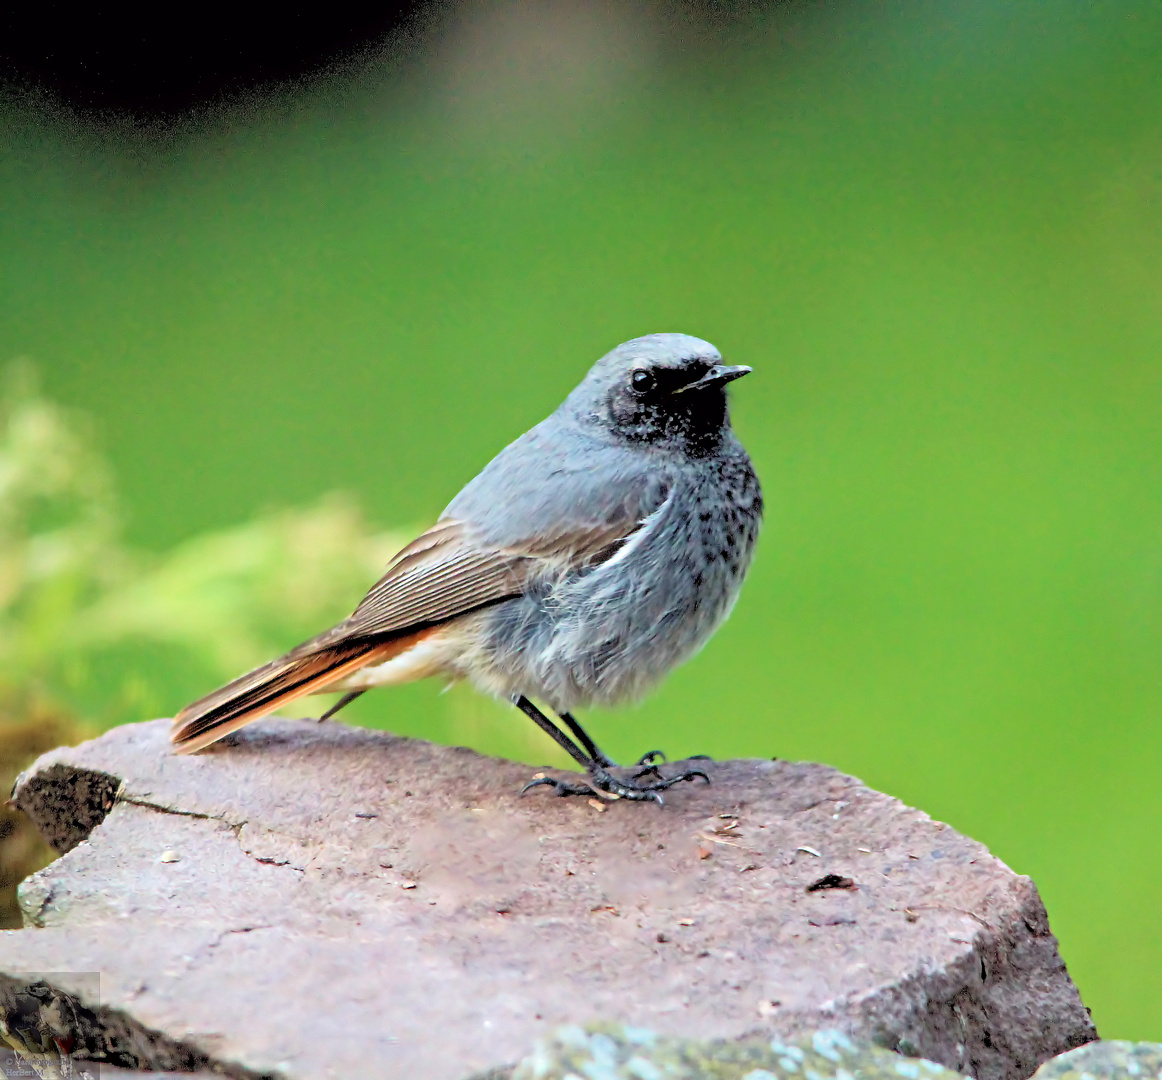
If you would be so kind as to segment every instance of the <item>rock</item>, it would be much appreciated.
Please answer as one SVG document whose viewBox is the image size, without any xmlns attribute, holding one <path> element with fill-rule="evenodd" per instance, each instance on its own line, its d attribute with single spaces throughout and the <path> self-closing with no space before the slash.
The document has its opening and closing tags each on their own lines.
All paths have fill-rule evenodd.
<svg viewBox="0 0 1162 1080">
<path fill-rule="evenodd" d="M 880 1046 L 856 1043 L 838 1031 L 820 1031 L 807 1038 L 785 1042 L 778 1039 L 704 1040 L 662 1037 L 651 1031 L 615 1024 L 584 1029 L 574 1026 L 560 1028 L 512 1071 L 510 1080 L 569 1080 L 583 1076 L 608 1080 L 802 1080 L 805 1076 L 816 1080 L 961 1080 L 960 1074 L 924 1059 L 907 1059 Z"/>
<path fill-rule="evenodd" d="M 250 726 L 199 757 L 170 755 L 166 720 L 117 728 L 94 742 L 44 755 L 18 782 L 14 799 L 66 855 L 24 884 L 26 928 L 0 936 L 3 972 L 44 971 L 55 990 L 134 1034 L 142 1068 L 205 1067 L 237 1076 L 410 1076 L 451 1080 L 511 1067 L 559 1025 L 616 1020 L 670 1036 L 795 1038 L 822 1027 L 922 1056 L 985 1080 L 1021 1080 L 1048 1058 L 1096 1036 L 1064 966 L 1034 885 L 956 831 L 826 766 L 760 760 L 703 763 L 713 782 L 668 791 L 667 806 L 556 798 L 543 789 L 518 797 L 529 767 L 339 724 L 271 720 Z M 82 973 L 100 971 L 102 1000 L 95 1002 Z"/>
<path fill-rule="evenodd" d="M 81 1058 L 71 1058 L 67 1053 L 63 1062 L 58 1056 L 56 1065 L 31 1058 L 0 1046 L 0 1077 L 8 1078 L 27 1077 L 41 1077 L 45 1080 L 65 1080 L 70 1077 L 74 1080 L 221 1080 L 217 1074 L 205 1072 L 164 1072 L 132 1070 L 123 1069 L 103 1063 L 98 1067 Z"/>
<path fill-rule="evenodd" d="M 1096 1080 L 1103 1077 L 1112 1080 L 1162 1080 L 1162 1044 L 1145 1042 L 1138 1043 L 1114 1040 L 1092 1043 L 1060 1055 L 1043 1064 L 1035 1075 L 1035 1080 Z"/>
<path fill-rule="evenodd" d="M 785 1042 L 777 1039 L 706 1040 L 662 1037 L 650 1030 L 616 1024 L 560 1027 L 534 1049 L 504 1080 L 569 1080 L 583 1076 L 606 1080 L 778 1080 L 957 1080 L 961 1075 L 925 1059 L 907 1059 L 874 1044 L 856 1043 L 838 1031 L 820 1031 L 807 1038 Z M 1048 1060 L 1034 1075 L 1034 1080 L 1162 1080 L 1162 1043 L 1094 1042 Z"/>
<path fill-rule="evenodd" d="M 134 1069 L 143 1061 L 187 1076 L 210 1063 L 206 1054 L 192 1047 L 182 1047 L 158 1033 L 145 1030 L 128 1018 L 101 1006 L 101 973 L 71 972 L 68 990 L 54 984 L 57 977 L 40 972 L 7 973 L 0 976 L 0 1049 L 6 1052 L 0 1059 L 0 1076 L 36 1075 L 51 1080 L 73 1075 L 68 1066 L 75 1060 L 94 1064 L 93 1075 L 118 1075 L 121 1066 Z M 6 1058 L 24 1066 L 23 1072 L 15 1067 L 7 1069 Z"/>
</svg>

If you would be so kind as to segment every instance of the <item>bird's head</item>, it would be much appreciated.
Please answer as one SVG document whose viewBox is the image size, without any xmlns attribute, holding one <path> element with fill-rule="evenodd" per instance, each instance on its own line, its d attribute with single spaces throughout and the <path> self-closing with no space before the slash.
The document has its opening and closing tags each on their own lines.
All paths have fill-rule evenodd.
<svg viewBox="0 0 1162 1080">
<path fill-rule="evenodd" d="M 599 360 L 564 405 L 579 421 L 600 426 L 616 438 L 680 449 L 693 454 L 705 453 L 717 446 L 729 425 L 725 386 L 730 382 L 752 371 L 750 367 L 724 364 L 720 352 L 708 342 L 682 333 L 651 334 L 623 343 Z"/>
</svg>

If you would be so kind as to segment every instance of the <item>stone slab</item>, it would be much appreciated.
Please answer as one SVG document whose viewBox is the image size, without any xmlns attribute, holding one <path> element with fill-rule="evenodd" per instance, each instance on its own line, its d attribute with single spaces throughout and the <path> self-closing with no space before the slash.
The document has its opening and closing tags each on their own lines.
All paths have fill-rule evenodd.
<svg viewBox="0 0 1162 1080">
<path fill-rule="evenodd" d="M 1096 1035 L 1065 968 L 1034 885 L 955 830 L 826 766 L 761 759 L 704 763 L 713 782 L 668 791 L 666 806 L 556 798 L 545 788 L 517 797 L 530 767 L 344 725 L 274 719 L 254 724 L 200 756 L 170 755 L 167 720 L 121 727 L 90 743 L 45 754 L 18 782 L 14 798 L 65 855 L 21 888 L 28 928 L 0 934 L 0 972 L 57 972 L 54 985 L 85 1002 L 85 982 L 67 972 L 101 972 L 101 1009 L 144 1032 L 165 1052 L 142 1067 L 168 1068 L 174 1055 L 232 1074 L 298 1077 L 407 1076 L 454 1080 L 514 1064 L 557 1025 L 617 1020 L 671 1036 L 794 1038 L 823 1027 L 925 1057 L 984 1080 L 1022 1080 L 1047 1059 Z"/>
<path fill-rule="evenodd" d="M 756 1038 L 724 1041 L 665 1037 L 646 1029 L 608 1023 L 588 1028 L 564 1026 L 539 1043 L 505 1080 L 576 1080 L 580 1077 L 608 1080 L 853 1080 L 957 1080 L 960 1074 L 928 1060 L 902 1057 L 873 1044 L 857 1044 L 838 1031 L 820 1031 L 799 1040 Z M 1038 1069 L 1032 1080 L 1162 1080 L 1162 1044 L 1113 1041 L 1095 1041 L 1052 1058 Z"/>
</svg>

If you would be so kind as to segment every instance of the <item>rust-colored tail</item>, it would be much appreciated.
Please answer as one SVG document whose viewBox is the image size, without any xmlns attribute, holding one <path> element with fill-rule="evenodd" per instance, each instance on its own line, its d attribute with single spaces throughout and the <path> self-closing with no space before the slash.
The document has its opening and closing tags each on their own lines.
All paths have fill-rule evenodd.
<svg viewBox="0 0 1162 1080">
<path fill-rule="evenodd" d="M 407 650 L 428 632 L 413 633 L 388 640 L 363 638 L 343 640 L 334 630 L 297 647 L 289 653 L 250 672 L 186 707 L 175 717 L 171 738 L 177 753 L 193 753 L 247 724 L 302 696 L 318 692 L 368 664 L 382 662 Z"/>
</svg>

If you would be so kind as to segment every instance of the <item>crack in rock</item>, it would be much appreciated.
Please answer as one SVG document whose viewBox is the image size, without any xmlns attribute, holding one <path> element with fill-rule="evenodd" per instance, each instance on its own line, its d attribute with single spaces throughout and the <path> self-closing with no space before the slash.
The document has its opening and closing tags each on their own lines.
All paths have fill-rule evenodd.
<svg viewBox="0 0 1162 1080">
<path fill-rule="evenodd" d="M 121 793 L 115 802 L 138 807 L 168 815 L 222 823 L 230 829 L 243 854 L 254 861 L 265 866 L 286 867 L 299 874 L 304 873 L 309 859 L 296 861 L 293 855 L 283 850 L 273 854 L 262 851 L 261 840 L 274 841 L 282 848 L 289 846 L 300 854 L 316 846 L 304 838 L 264 829 L 251 829 L 244 838 L 243 834 L 249 822 L 245 819 L 235 821 L 225 814 L 212 814 L 198 811 L 186 810 Z"/>
<path fill-rule="evenodd" d="M 248 823 L 247 819 L 235 820 L 226 815 L 184 809 L 127 793 L 123 779 L 106 772 L 57 763 L 17 780 L 15 801 L 17 805 L 34 820 L 47 841 L 60 854 L 66 854 L 88 838 L 118 804 L 134 806 L 163 814 L 201 820 L 221 822 L 231 830 L 244 855 L 263 865 L 288 868 L 301 875 L 305 868 L 286 855 L 256 854 L 243 839 L 242 832 Z M 43 913 L 52 901 L 52 892 L 39 899 L 37 912 L 26 915 L 34 926 L 43 926 Z M 299 837 L 279 836 L 299 848 L 310 848 L 309 842 Z"/>
<path fill-rule="evenodd" d="M 224 815 L 215 815 L 202 812 L 186 810 L 149 801 L 143 798 L 132 797 L 124 794 L 117 794 L 116 802 L 140 807 L 166 814 L 204 820 L 221 821 L 236 830 L 245 825 L 247 821 L 234 822 Z"/>
</svg>

